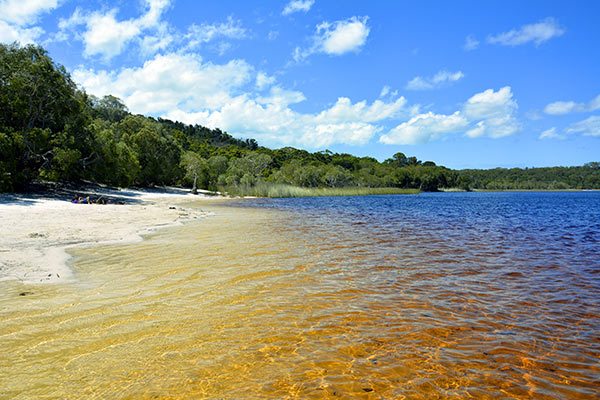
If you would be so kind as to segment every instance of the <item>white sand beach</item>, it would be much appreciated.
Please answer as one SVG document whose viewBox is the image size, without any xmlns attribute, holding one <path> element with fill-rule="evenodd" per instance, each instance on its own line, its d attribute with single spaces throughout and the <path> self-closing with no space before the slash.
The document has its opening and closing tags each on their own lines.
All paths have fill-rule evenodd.
<svg viewBox="0 0 600 400">
<path fill-rule="evenodd" d="M 173 189 L 166 191 L 110 190 L 94 191 L 94 196 L 103 195 L 108 196 L 114 201 L 121 199 L 126 204 L 74 204 L 68 199 L 56 199 L 30 195 L 0 195 L 0 280 L 19 280 L 25 283 L 42 283 L 57 282 L 73 279 L 73 274 L 67 263 L 69 258 L 66 249 L 73 246 L 86 246 L 104 243 L 129 242 L 141 240 L 141 235 L 149 233 L 163 227 L 172 226 L 203 217 L 209 214 L 197 208 L 189 208 L 184 205 L 192 201 L 214 199 L 214 197 L 203 195 L 192 195 L 185 191 Z"/>
</svg>

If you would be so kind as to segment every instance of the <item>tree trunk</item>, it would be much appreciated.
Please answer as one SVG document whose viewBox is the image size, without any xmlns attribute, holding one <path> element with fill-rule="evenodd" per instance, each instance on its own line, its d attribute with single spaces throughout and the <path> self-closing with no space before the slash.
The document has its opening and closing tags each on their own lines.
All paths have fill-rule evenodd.
<svg viewBox="0 0 600 400">
<path fill-rule="evenodd" d="M 193 183 L 192 194 L 198 194 L 197 187 L 197 178 L 198 178 L 197 174 L 194 174 L 194 181 Z"/>
</svg>

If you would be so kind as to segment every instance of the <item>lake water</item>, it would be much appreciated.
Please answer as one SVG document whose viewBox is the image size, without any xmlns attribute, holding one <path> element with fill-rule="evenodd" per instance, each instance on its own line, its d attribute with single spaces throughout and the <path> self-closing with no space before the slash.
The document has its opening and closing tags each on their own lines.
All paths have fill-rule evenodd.
<svg viewBox="0 0 600 400">
<path fill-rule="evenodd" d="M 142 243 L 76 250 L 74 266 L 77 283 L 30 287 L 4 282 L 0 288 L 0 398 L 218 398 L 315 398 L 430 399 L 441 398 L 594 399 L 600 395 L 600 192 L 570 192 L 566 193 L 448 193 L 394 196 L 246 200 L 215 209 L 215 217 L 155 234 Z M 35 293 L 24 298 L 17 294 L 28 289 Z"/>
</svg>

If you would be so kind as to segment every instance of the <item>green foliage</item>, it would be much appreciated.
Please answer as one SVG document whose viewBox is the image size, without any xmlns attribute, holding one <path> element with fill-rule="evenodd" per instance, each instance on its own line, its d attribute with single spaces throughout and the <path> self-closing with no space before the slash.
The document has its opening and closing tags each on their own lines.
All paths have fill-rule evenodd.
<svg viewBox="0 0 600 400">
<path fill-rule="evenodd" d="M 274 150 L 260 147 L 254 139 L 237 139 L 221 130 L 131 114 L 120 99 L 109 95 L 100 99 L 86 94 L 78 89 L 64 68 L 55 64 L 40 46 L 0 45 L 0 187 L 0 191 L 22 190 L 31 180 L 40 179 L 75 182 L 84 179 L 117 186 L 184 184 L 206 189 L 225 187 L 230 193 L 265 196 L 285 196 L 397 193 L 407 190 L 435 191 L 448 188 L 498 190 L 513 189 L 571 189 L 600 188 L 600 163 L 592 162 L 580 167 L 474 170 L 452 171 L 431 161 L 422 161 L 398 152 L 382 163 L 373 158 L 334 153 L 328 150 L 313 153 L 289 147 Z"/>
<path fill-rule="evenodd" d="M 136 152 L 125 142 L 119 140 L 114 127 L 107 123 L 102 123 L 102 121 L 97 121 L 92 126 L 93 131 L 96 141 L 96 153 L 98 156 L 92 176 L 94 180 L 116 186 L 126 187 L 134 184 L 137 180 L 141 169 Z"/>
<path fill-rule="evenodd" d="M 136 183 L 146 186 L 160 185 L 164 185 L 175 182 L 181 178 L 182 172 L 180 167 L 181 149 L 177 144 L 172 135 L 160 124 L 150 119 L 139 116 L 133 116 L 129 115 L 117 125 L 122 136 L 122 140 L 130 146 L 135 152 L 140 165 L 140 171 Z"/>
<path fill-rule="evenodd" d="M 53 179 L 75 179 L 81 177 L 83 166 L 82 160 L 91 150 L 91 139 L 86 129 L 89 117 L 86 95 L 78 90 L 63 66 L 56 66 L 42 48 L 31 45 L 23 47 L 0 44 L 0 123 L 0 130 L 4 134 L 2 152 L 10 154 L 10 161 L 3 161 L 3 168 L 2 188 L 20 189 L 29 181 L 40 176 Z"/>
<path fill-rule="evenodd" d="M 115 96 L 109 95 L 99 99 L 94 96 L 90 96 L 93 117 L 112 122 L 118 122 L 125 118 L 129 113 L 127 108 L 123 102 Z"/>
<path fill-rule="evenodd" d="M 209 166 L 208 162 L 196 153 L 189 151 L 184 153 L 181 159 L 181 165 L 185 172 L 184 178 L 189 182 L 193 182 L 192 191 L 196 194 L 198 185 L 202 187 L 207 187 L 209 183 L 210 177 Z"/>
<path fill-rule="evenodd" d="M 597 162 L 590 162 L 583 166 L 575 167 L 557 167 L 535 168 L 514 168 L 508 169 L 500 168 L 485 170 L 462 170 L 458 172 L 463 185 L 466 181 L 471 189 L 490 190 L 554 190 L 577 189 L 600 189 L 600 170 Z"/>
<path fill-rule="evenodd" d="M 396 194 L 416 194 L 420 191 L 416 189 L 382 188 L 348 187 L 330 188 L 308 188 L 281 184 L 261 183 L 254 185 L 239 185 L 222 188 L 222 191 L 233 196 L 248 196 L 278 198 L 301 197 L 345 196 L 385 195 Z"/>
<path fill-rule="evenodd" d="M 40 47 L 30 45 L 23 47 L 12 45 L 0 45 L 0 110 L 0 126 L 11 127 L 18 131 L 27 131 L 36 127 L 54 132 L 62 131 L 69 125 L 75 128 L 80 124 L 80 116 L 85 110 L 85 96 L 79 92 L 64 67 L 55 65 L 48 56 L 46 51 Z"/>
</svg>

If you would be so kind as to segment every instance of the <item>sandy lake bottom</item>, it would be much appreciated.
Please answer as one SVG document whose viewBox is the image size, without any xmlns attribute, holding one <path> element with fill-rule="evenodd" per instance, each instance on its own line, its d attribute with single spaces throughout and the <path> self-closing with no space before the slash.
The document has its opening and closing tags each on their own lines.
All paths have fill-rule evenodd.
<svg viewBox="0 0 600 400">
<path fill-rule="evenodd" d="M 515 248 L 511 238 L 485 238 L 479 231 L 468 234 L 459 226 L 453 237 L 449 232 L 379 224 L 365 210 L 362 218 L 308 211 L 305 218 L 284 209 L 201 206 L 215 212 L 214 216 L 149 235 L 144 242 L 70 250 L 75 280 L 65 283 L 26 285 L 14 281 L 0 282 L 0 398 L 97 398 L 132 399 L 263 398 L 367 398 L 379 399 L 490 398 L 590 399 L 599 394 L 600 356 L 598 286 L 596 265 L 587 273 L 577 273 L 557 256 L 552 264 L 545 248 L 536 248 L 543 260 Z M 491 227 L 495 235 L 502 229 Z"/>
</svg>

